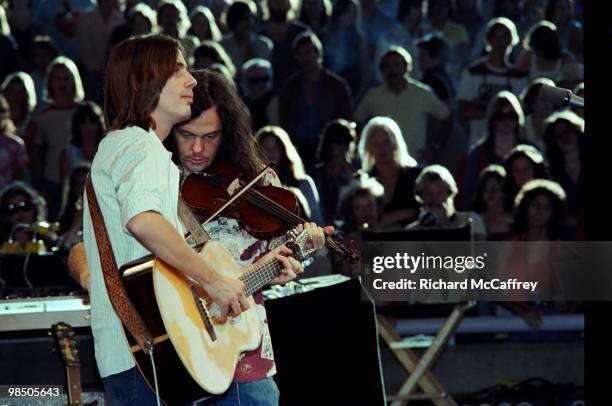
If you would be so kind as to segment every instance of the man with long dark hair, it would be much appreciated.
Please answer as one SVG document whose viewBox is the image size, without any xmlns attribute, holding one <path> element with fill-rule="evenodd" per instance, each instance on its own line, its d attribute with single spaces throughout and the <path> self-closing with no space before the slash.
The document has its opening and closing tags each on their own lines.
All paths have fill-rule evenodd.
<svg viewBox="0 0 612 406">
<path fill-rule="evenodd" d="M 198 283 L 221 308 L 221 322 L 225 322 L 231 307 L 231 315 L 236 316 L 248 308 L 243 281 L 228 276 L 213 268 L 186 243 L 183 237 L 183 229 L 177 214 L 179 182 L 179 172 L 162 143 L 174 125 L 190 117 L 195 78 L 189 73 L 179 43 L 174 39 L 156 34 L 128 39 L 116 46 L 111 53 L 107 67 L 105 90 L 105 118 L 111 131 L 103 138 L 91 167 L 91 179 L 118 266 L 152 253 L 179 272 L 183 273 Z M 84 199 L 84 242 L 91 275 L 91 326 L 95 342 L 97 366 L 104 383 L 107 396 L 113 405 L 155 405 L 156 397 L 137 370 L 120 321 L 111 305 L 105 284 L 87 199 Z M 300 266 L 295 259 L 284 257 L 278 254 L 290 252 L 286 247 L 281 247 L 263 259 L 277 258 L 282 264 L 286 273 L 300 271 Z"/>
<path fill-rule="evenodd" d="M 190 119 L 174 127 L 174 137 L 169 138 L 166 144 L 174 153 L 174 159 L 181 169 L 183 175 L 201 172 L 220 161 L 232 162 L 238 171 L 250 177 L 264 168 L 264 158 L 251 131 L 251 122 L 248 110 L 231 84 L 220 74 L 206 70 L 192 72 L 198 83 L 193 90 L 194 96 Z M 261 406 L 278 404 L 279 392 L 272 378 L 276 370 L 262 291 L 257 291 L 253 295 L 260 321 L 262 336 L 259 348 L 243 353 L 237 364 L 232 385 L 225 393 L 205 401 L 205 405 L 256 405 Z M 204 225 L 211 238 L 221 241 L 239 264 L 247 267 L 272 248 L 282 242 L 282 238 L 271 240 L 264 240 L 253 237 L 240 222 L 222 215 Z M 313 222 L 302 225 L 311 233 L 316 249 L 323 246 L 323 230 Z M 276 278 L 272 283 L 285 283 L 304 270 L 300 266 Z M 278 177 L 272 172 L 263 182 L 281 186 Z M 324 232 L 331 233 L 334 228 L 328 227 Z"/>
</svg>

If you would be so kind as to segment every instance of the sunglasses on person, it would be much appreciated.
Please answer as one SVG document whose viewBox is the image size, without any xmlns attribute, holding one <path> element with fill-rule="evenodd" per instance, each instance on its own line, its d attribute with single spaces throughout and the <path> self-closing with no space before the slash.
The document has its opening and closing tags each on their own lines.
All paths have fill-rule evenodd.
<svg viewBox="0 0 612 406">
<path fill-rule="evenodd" d="M 514 121 L 518 121 L 519 116 L 518 115 L 515 111 L 506 112 L 506 113 L 500 111 L 493 115 L 493 120 L 498 121 L 505 120 L 503 119 L 508 119 Z"/>
<path fill-rule="evenodd" d="M 260 84 L 267 83 L 270 79 L 270 77 L 268 76 L 252 76 L 254 77 L 250 77 L 246 80 L 251 84 Z"/>
<path fill-rule="evenodd" d="M 13 215 L 19 212 L 24 212 L 32 210 L 34 206 L 31 202 L 27 201 L 20 201 L 22 202 L 15 203 L 11 203 L 7 205 L 1 210 L 3 214 L 9 215 Z"/>
</svg>

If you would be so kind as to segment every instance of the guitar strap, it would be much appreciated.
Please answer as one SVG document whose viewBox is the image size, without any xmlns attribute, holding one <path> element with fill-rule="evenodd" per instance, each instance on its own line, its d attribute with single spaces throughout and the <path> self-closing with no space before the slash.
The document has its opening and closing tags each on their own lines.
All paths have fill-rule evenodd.
<svg viewBox="0 0 612 406">
<path fill-rule="evenodd" d="M 145 353 L 150 354 L 153 352 L 153 336 L 128 296 L 120 276 L 113 251 L 110 242 L 104 220 L 101 213 L 93 186 L 89 176 L 86 186 L 86 192 L 90 214 L 92 219 L 94 231 L 106 287 L 111 303 L 117 315 L 125 327 L 137 342 L 139 346 Z"/>
</svg>

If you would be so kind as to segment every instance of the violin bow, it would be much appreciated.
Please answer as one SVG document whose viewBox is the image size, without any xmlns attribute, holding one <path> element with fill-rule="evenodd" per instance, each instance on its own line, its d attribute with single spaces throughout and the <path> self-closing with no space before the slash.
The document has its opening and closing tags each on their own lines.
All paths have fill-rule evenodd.
<svg viewBox="0 0 612 406">
<path fill-rule="evenodd" d="M 271 163 L 262 169 L 260 173 L 256 176 L 247 184 L 240 189 L 237 193 L 233 194 L 227 202 L 215 212 L 206 219 L 202 225 L 203 226 L 212 220 L 222 212 L 235 201 L 244 193 L 250 189 L 254 185 L 266 174 L 268 170 L 271 166 Z"/>
</svg>

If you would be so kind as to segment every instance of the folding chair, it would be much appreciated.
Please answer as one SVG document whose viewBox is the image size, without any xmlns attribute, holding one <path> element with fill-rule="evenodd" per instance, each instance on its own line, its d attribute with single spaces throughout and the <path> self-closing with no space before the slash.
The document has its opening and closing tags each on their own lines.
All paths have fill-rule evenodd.
<svg viewBox="0 0 612 406">
<path fill-rule="evenodd" d="M 377 314 L 377 322 L 380 335 L 408 375 L 407 379 L 396 395 L 386 396 L 393 406 L 405 405 L 409 400 L 422 400 L 427 399 L 437 406 L 454 406 L 458 405 L 430 371 L 439 357 L 446 348 L 450 339 L 454 334 L 467 310 L 473 307 L 474 303 L 456 303 L 454 307 L 429 347 L 420 359 L 411 349 L 406 346 L 401 337 L 396 331 L 388 317 L 382 314 Z M 471 241 L 471 222 L 462 227 L 447 229 L 423 229 L 388 232 L 380 232 L 362 231 L 362 241 Z M 420 386 L 422 393 L 415 393 Z"/>
</svg>

